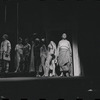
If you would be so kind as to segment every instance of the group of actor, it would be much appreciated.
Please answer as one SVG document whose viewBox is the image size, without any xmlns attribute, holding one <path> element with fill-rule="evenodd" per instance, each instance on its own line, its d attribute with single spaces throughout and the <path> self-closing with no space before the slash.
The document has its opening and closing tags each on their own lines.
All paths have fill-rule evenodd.
<svg viewBox="0 0 100 100">
<path fill-rule="evenodd" d="M 50 41 L 50 42 L 47 46 L 46 44 L 46 40 L 43 36 L 43 38 L 36 37 L 36 33 L 34 33 L 33 38 L 35 39 L 32 39 L 32 44 L 29 44 L 29 42 L 28 38 L 25 38 L 24 43 L 23 45 L 23 41 L 21 37 L 18 38 L 18 42 L 15 47 L 15 71 L 14 71 L 15 73 L 20 72 L 35 72 L 37 77 L 44 77 L 48 76 L 52 77 L 54 76 L 58 76 L 58 75 L 56 72 L 56 68 L 59 66 L 60 75 L 59 76 L 65 76 L 70 77 L 68 76 L 73 76 L 73 72 L 72 57 L 72 51 L 70 42 L 67 40 L 67 36 L 66 33 L 64 33 L 62 34 L 62 38 L 59 42 L 57 46 L 56 45 L 54 41 Z M 4 34 L 2 38 L 3 38 L 3 41 L 1 42 L 0 53 L 0 61 L 2 66 L 0 70 L 1 72 L 1 70 L 6 73 L 10 72 L 9 71 L 9 63 L 11 60 L 11 44 L 9 40 L 8 39 L 8 35 L 6 34 Z M 39 73 L 43 72 L 43 74 L 42 75 Z"/>
</svg>

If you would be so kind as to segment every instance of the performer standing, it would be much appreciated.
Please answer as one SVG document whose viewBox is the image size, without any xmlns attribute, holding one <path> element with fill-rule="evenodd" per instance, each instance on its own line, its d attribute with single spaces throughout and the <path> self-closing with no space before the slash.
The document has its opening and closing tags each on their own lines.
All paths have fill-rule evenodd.
<svg viewBox="0 0 100 100">
<path fill-rule="evenodd" d="M 55 67 L 56 53 L 56 44 L 52 41 L 50 41 L 50 44 L 48 46 L 48 51 L 47 58 L 45 66 L 46 67 L 46 71 L 45 76 L 48 76 L 50 68 L 52 70 L 52 74 L 49 75 L 51 76 L 55 76 Z"/>
<path fill-rule="evenodd" d="M 30 65 L 29 72 L 35 72 L 35 56 L 34 58 L 35 54 L 34 53 L 35 49 L 34 51 L 35 47 L 35 42 L 34 42 L 37 36 L 37 33 L 33 33 L 31 37 L 32 41 L 31 54 L 30 61 Z"/>
<path fill-rule="evenodd" d="M 6 34 L 3 35 L 3 40 L 1 44 L 1 58 L 3 63 L 2 64 L 4 65 L 2 66 L 3 68 L 1 69 L 7 73 L 9 70 L 9 61 L 12 59 L 10 57 L 11 45 L 10 41 L 8 39 L 8 35 Z"/>
<path fill-rule="evenodd" d="M 30 58 L 30 54 L 31 46 L 28 42 L 28 39 L 26 37 L 25 42 L 23 55 L 24 57 L 24 70 L 25 72 L 29 72 L 29 67 L 30 63 L 29 65 Z"/>
<path fill-rule="evenodd" d="M 16 54 L 16 68 L 15 72 L 21 72 L 19 71 L 23 70 L 23 49 L 22 38 L 19 38 L 18 43 L 15 48 Z"/>
<path fill-rule="evenodd" d="M 36 37 L 35 42 L 34 54 L 35 60 L 35 68 L 36 76 L 40 76 L 39 73 L 40 60 L 40 40 L 41 39 L 37 38 Z"/>
<path fill-rule="evenodd" d="M 40 69 L 42 72 L 42 66 L 43 68 L 44 73 L 43 77 L 45 74 L 46 70 L 45 65 L 47 54 L 47 52 L 45 42 L 45 38 L 42 38 L 41 41 L 42 41 L 42 45 L 40 49 L 40 54 L 41 62 Z"/>
<path fill-rule="evenodd" d="M 35 71 L 34 62 L 34 45 L 35 45 L 33 40 L 32 39 L 32 44 L 31 51 L 30 64 L 29 72 L 34 72 Z"/>
<path fill-rule="evenodd" d="M 62 40 L 59 41 L 57 51 L 58 59 L 58 63 L 60 67 L 61 75 L 59 76 L 63 76 L 65 72 L 66 76 L 70 76 L 68 75 L 73 76 L 73 72 L 72 63 L 72 52 L 70 42 L 66 39 L 67 37 L 66 33 L 63 33 L 62 36 Z"/>
</svg>

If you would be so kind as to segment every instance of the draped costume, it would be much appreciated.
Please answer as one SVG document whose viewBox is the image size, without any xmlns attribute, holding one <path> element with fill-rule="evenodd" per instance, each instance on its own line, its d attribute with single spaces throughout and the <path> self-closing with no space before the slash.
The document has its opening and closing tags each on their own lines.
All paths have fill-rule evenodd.
<svg viewBox="0 0 100 100">
<path fill-rule="evenodd" d="M 24 71 L 26 72 L 30 71 L 29 70 L 30 61 L 29 63 L 30 60 L 30 54 L 31 46 L 28 42 L 24 47 L 23 53 L 24 57 Z"/>
<path fill-rule="evenodd" d="M 57 53 L 58 57 L 58 63 L 60 67 L 60 71 L 68 71 L 72 72 L 72 52 L 70 42 L 67 40 L 61 40 L 58 44 L 57 52 L 58 54 Z"/>
<path fill-rule="evenodd" d="M 55 58 L 56 54 L 56 45 L 52 40 L 48 46 L 48 50 L 46 62 L 45 67 L 46 65 L 46 71 L 45 76 L 48 76 L 48 73 L 51 68 L 52 72 L 53 70 L 52 75 L 55 75 L 55 60 L 56 56 Z"/>
<path fill-rule="evenodd" d="M 41 62 L 39 70 L 39 72 L 42 72 L 42 66 L 45 74 L 46 69 L 45 66 L 46 59 L 47 57 L 47 53 L 46 46 L 45 47 L 44 43 L 40 49 L 40 54 Z"/>
<path fill-rule="evenodd" d="M 16 63 L 15 61 L 16 69 L 16 71 L 19 71 L 21 69 L 19 67 L 23 68 L 22 67 L 24 66 L 21 66 L 21 64 L 23 61 L 23 45 L 21 44 L 17 44 L 15 48 L 16 54 L 15 59 Z"/>
<path fill-rule="evenodd" d="M 31 53 L 30 64 L 29 72 L 34 72 L 35 71 L 34 62 L 34 42 L 32 41 Z"/>
<path fill-rule="evenodd" d="M 1 52 L 0 56 L 2 57 L 0 57 L 3 62 L 3 69 L 7 68 L 6 69 L 7 73 L 8 72 L 9 66 L 9 61 L 11 60 L 10 53 L 11 49 L 11 45 L 10 41 L 6 40 L 4 40 L 1 44 L 1 50 L 0 54 Z"/>
<path fill-rule="evenodd" d="M 40 59 L 40 42 L 36 37 L 34 49 L 34 54 L 35 60 L 34 58 L 35 64 L 34 62 L 35 66 L 35 71 L 37 74 L 38 76 L 39 72 L 39 68 L 41 60 Z"/>
<path fill-rule="evenodd" d="M 29 71 L 32 72 L 39 72 L 40 60 L 40 42 L 35 40 L 34 43 L 32 40 L 32 47 L 31 52 L 31 56 L 30 69 Z"/>
<path fill-rule="evenodd" d="M 11 59 L 10 57 L 11 45 L 10 41 L 6 40 L 2 42 L 1 45 L 1 59 L 8 61 L 12 60 Z M 7 55 L 8 55 L 8 56 L 7 57 Z"/>
</svg>

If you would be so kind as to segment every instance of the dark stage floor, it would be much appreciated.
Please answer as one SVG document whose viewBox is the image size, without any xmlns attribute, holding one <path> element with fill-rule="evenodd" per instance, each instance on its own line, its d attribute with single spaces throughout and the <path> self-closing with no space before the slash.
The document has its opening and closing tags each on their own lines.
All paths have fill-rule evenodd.
<svg viewBox="0 0 100 100">
<path fill-rule="evenodd" d="M 99 93 L 100 95 L 100 88 L 99 84 L 100 82 L 96 80 L 93 80 L 89 78 L 83 77 L 73 77 L 69 78 L 63 77 L 33 77 L 30 75 L 26 77 L 20 76 L 22 77 L 18 77 L 15 75 L 15 77 L 5 77 L 0 78 L 0 94 L 1 98 L 9 98 L 9 100 L 21 100 L 21 98 L 23 98 L 29 100 L 37 100 L 41 99 L 52 100 L 56 100 L 60 99 L 67 100 L 81 100 L 78 98 L 82 98 L 84 100 L 94 100 L 100 98 Z M 14 74 L 15 73 L 8 73 L 10 74 Z M 8 75 L 7 73 L 6 75 Z"/>
</svg>

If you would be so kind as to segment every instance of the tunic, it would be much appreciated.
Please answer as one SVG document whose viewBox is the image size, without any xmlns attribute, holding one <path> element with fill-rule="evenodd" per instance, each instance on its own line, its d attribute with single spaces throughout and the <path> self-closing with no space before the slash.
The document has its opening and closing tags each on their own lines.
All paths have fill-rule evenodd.
<svg viewBox="0 0 100 100">
<path fill-rule="evenodd" d="M 23 51 L 24 56 L 29 56 L 30 55 L 31 45 L 29 43 L 25 45 L 24 48 L 24 53 Z"/>
<path fill-rule="evenodd" d="M 10 41 L 6 40 L 2 42 L 1 45 L 1 59 L 8 61 L 12 60 L 11 59 L 10 57 L 11 45 Z"/>
</svg>

